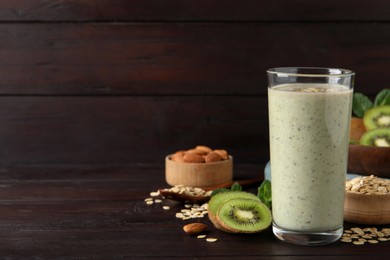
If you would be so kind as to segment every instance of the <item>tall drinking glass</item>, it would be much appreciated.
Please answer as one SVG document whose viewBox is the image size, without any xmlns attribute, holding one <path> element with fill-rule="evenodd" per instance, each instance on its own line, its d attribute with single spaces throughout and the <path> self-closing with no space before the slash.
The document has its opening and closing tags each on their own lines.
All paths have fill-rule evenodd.
<svg viewBox="0 0 390 260">
<path fill-rule="evenodd" d="M 295 244 L 306 245 L 321 245 L 330 243 L 339 239 L 343 232 L 343 212 L 349 138 L 349 125 L 351 112 L 354 77 L 354 72 L 343 69 L 292 67 L 276 68 L 267 70 L 268 82 L 269 122 L 272 196 L 273 231 L 276 237 L 283 241 Z"/>
</svg>

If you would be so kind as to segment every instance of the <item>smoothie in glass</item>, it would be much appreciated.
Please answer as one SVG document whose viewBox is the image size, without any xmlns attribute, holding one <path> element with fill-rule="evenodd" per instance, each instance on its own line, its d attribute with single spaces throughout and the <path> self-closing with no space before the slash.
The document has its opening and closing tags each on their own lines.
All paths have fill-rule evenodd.
<svg viewBox="0 0 390 260">
<path fill-rule="evenodd" d="M 268 90 L 269 100 L 270 147 L 272 184 L 273 217 L 275 225 L 289 230 L 304 231 L 319 231 L 339 228 L 343 223 L 343 216 L 344 196 L 349 136 L 349 121 L 351 110 L 352 90 L 342 85 L 320 84 L 310 84 L 310 88 L 301 84 L 284 84 Z"/>
<path fill-rule="evenodd" d="M 349 70 L 332 68 L 285 67 L 267 70 L 268 82 L 268 89 L 270 153 L 272 196 L 273 232 L 277 238 L 286 242 L 303 245 L 324 245 L 337 241 L 343 234 L 343 212 L 348 153 L 350 117 L 351 113 L 354 73 Z"/>
</svg>

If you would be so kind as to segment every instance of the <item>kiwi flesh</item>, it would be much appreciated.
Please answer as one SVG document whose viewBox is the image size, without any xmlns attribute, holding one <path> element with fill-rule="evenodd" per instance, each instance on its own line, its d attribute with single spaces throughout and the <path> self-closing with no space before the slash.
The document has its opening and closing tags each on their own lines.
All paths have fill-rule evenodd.
<svg viewBox="0 0 390 260">
<path fill-rule="evenodd" d="M 271 213 L 267 206 L 261 202 L 257 200 L 251 199 L 244 199 L 240 198 L 238 199 L 231 199 L 223 203 L 218 209 L 217 213 L 216 218 L 219 223 L 219 228 L 224 231 L 231 233 L 256 233 L 264 230 L 268 228 L 272 222 L 272 218 Z"/>
<path fill-rule="evenodd" d="M 363 118 L 364 124 L 367 130 L 371 130 L 377 128 L 390 128 L 390 105 L 384 105 L 382 106 L 377 106 L 370 109 L 366 111 Z"/>
<path fill-rule="evenodd" d="M 217 195 L 212 196 L 208 203 L 208 216 L 210 220 L 214 225 L 215 227 L 219 228 L 219 223 L 216 219 L 216 215 L 219 207 L 225 202 L 231 199 L 251 199 L 259 201 L 261 200 L 256 196 L 254 194 L 242 191 L 225 191 L 227 192 L 222 192 L 215 194 Z"/>
<path fill-rule="evenodd" d="M 390 147 L 390 128 L 377 128 L 372 130 L 371 130 L 362 135 L 360 142 L 361 145 L 371 146 L 384 147 Z"/>
</svg>

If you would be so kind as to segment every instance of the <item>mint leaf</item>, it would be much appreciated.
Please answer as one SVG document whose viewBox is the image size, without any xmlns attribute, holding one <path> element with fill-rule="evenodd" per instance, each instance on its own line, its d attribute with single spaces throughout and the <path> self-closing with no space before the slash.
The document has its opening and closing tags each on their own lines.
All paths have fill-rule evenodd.
<svg viewBox="0 0 390 260">
<path fill-rule="evenodd" d="M 270 210 L 272 206 L 272 199 L 271 182 L 268 180 L 264 180 L 260 186 L 259 186 L 257 195 L 263 204 L 264 203 Z"/>
<path fill-rule="evenodd" d="M 219 193 L 223 192 L 238 191 L 242 191 L 242 187 L 239 183 L 235 182 L 236 183 L 233 183 L 230 189 L 226 188 L 221 188 L 213 190 L 213 191 L 210 196 L 212 197 L 213 196 Z"/>
<path fill-rule="evenodd" d="M 373 102 L 366 96 L 360 93 L 354 93 L 353 95 L 353 99 L 352 110 L 355 115 L 360 118 L 363 118 L 365 111 L 366 111 L 374 106 Z"/>
<path fill-rule="evenodd" d="M 242 186 L 236 182 L 231 186 L 231 191 L 242 191 Z"/>
<path fill-rule="evenodd" d="M 390 89 L 384 89 L 378 93 L 376 97 L 374 102 L 374 106 L 377 106 L 390 105 Z"/>
</svg>

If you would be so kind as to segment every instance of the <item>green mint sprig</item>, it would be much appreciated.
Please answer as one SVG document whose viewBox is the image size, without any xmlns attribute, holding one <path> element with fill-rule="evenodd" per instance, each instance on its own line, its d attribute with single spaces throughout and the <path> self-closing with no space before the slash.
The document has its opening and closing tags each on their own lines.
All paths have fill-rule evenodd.
<svg viewBox="0 0 390 260">
<path fill-rule="evenodd" d="M 260 186 L 259 186 L 257 195 L 261 202 L 264 203 L 270 210 L 272 206 L 272 199 L 271 182 L 268 180 L 264 180 Z"/>
<path fill-rule="evenodd" d="M 354 93 L 353 96 L 352 112 L 359 118 L 363 118 L 365 112 L 373 107 L 386 105 L 390 105 L 390 89 L 384 89 L 378 93 L 375 98 L 374 102 L 373 102 L 365 95 L 361 93 Z"/>
<path fill-rule="evenodd" d="M 383 89 L 382 91 L 378 93 L 376 97 L 374 102 L 374 106 L 377 106 L 390 105 L 390 89 Z"/>
<path fill-rule="evenodd" d="M 226 188 L 221 188 L 213 190 L 213 191 L 210 196 L 212 197 L 213 196 L 217 194 L 222 192 L 237 191 L 242 191 L 242 187 L 239 183 L 235 182 L 236 183 L 233 183 L 230 189 Z"/>
</svg>

